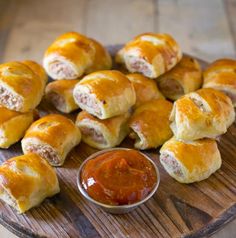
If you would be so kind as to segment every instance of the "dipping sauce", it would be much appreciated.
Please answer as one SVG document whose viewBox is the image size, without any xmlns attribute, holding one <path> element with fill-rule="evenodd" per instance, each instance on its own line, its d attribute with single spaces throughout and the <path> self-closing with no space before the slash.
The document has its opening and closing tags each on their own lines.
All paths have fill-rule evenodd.
<svg viewBox="0 0 236 238">
<path fill-rule="evenodd" d="M 154 188 L 157 182 L 157 176 L 155 168 L 149 160 L 136 150 L 116 150 L 107 152 L 103 154 L 99 155 L 95 158 L 88 161 L 84 166 L 81 173 L 81 179 L 83 187 L 90 197 L 99 202 L 110 205 L 125 205 L 135 203 L 144 199 Z"/>
</svg>

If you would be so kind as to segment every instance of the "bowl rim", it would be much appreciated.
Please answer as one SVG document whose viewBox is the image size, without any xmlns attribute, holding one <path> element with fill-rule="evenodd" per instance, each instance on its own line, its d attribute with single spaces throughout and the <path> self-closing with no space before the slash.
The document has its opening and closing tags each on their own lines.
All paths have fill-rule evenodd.
<svg viewBox="0 0 236 238">
<path fill-rule="evenodd" d="M 80 192 L 86 199 L 95 204 L 104 208 L 109 209 L 130 209 L 140 205 L 144 203 L 152 197 L 157 190 L 159 186 L 160 182 L 160 174 L 159 170 L 157 166 L 148 155 L 138 150 L 132 148 L 114 147 L 116 148 L 112 148 L 101 150 L 92 154 L 84 160 L 82 164 L 80 166 L 77 175 L 77 185 Z M 93 159 L 102 154 L 106 153 L 107 152 L 114 151 L 116 150 L 135 150 L 137 151 L 147 159 L 153 166 L 155 170 L 157 178 L 156 184 L 155 185 L 151 192 L 143 199 L 135 203 L 122 205 L 111 205 L 99 202 L 88 195 L 88 194 L 85 190 L 82 185 L 81 179 L 81 172 L 84 166 L 89 160 Z"/>
</svg>

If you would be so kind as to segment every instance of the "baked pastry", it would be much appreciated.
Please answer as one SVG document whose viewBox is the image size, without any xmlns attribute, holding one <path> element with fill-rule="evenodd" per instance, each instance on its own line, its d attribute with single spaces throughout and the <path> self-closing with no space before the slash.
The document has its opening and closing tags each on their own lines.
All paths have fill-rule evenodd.
<svg viewBox="0 0 236 238">
<path fill-rule="evenodd" d="M 106 48 L 101 45 L 100 43 L 95 40 L 91 38 L 90 39 L 92 42 L 95 49 L 95 54 L 93 64 L 86 70 L 86 74 L 101 70 L 107 70 L 111 69 L 112 65 L 112 60 L 110 55 L 106 49 Z"/>
<path fill-rule="evenodd" d="M 132 83 L 134 87 L 136 95 L 136 100 L 135 107 L 137 107 L 141 105 L 143 103 L 151 100 L 154 99 L 164 98 L 164 97 L 159 90 L 157 86 L 155 81 L 142 75 L 137 73 L 132 73 L 134 74 L 130 74 L 126 75 Z"/>
<path fill-rule="evenodd" d="M 5 63 L 0 65 L 0 104 L 9 109 L 22 112 L 27 112 L 35 108 L 40 102 L 42 98 L 44 91 L 47 79 L 46 74 L 41 66 L 35 62 L 31 61 L 24 61 L 22 62 L 11 62 Z"/>
<path fill-rule="evenodd" d="M 104 47 L 100 43 L 81 34 L 74 32 L 68 32 L 58 37 L 46 51 L 44 56 L 43 63 L 45 69 L 50 77 L 54 79 L 76 79 L 82 75 L 86 72 L 90 72 L 94 70 L 103 69 L 109 69 L 111 66 L 111 59 L 108 53 Z"/>
<path fill-rule="evenodd" d="M 197 60 L 191 57 L 187 56 L 183 56 L 183 57 L 177 65 L 172 69 L 158 78 L 157 79 L 158 84 L 159 88 L 165 97 L 172 100 L 176 100 L 182 96 L 182 95 L 195 91 L 201 87 L 202 81 L 201 68 Z"/>
<path fill-rule="evenodd" d="M 10 110 L 1 106 L 0 107 L 0 148 L 7 148 L 18 141 L 23 137 L 25 132 L 33 121 L 34 116 L 32 111 L 25 113 L 18 112 Z"/>
<path fill-rule="evenodd" d="M 203 75 L 204 79 L 203 87 L 206 88 L 211 88 L 219 90 L 223 92 L 228 96 L 230 97 L 232 101 L 234 106 L 236 106 L 236 60 L 230 59 L 221 59 L 217 60 L 209 65 L 209 67 L 204 71 Z"/>
<path fill-rule="evenodd" d="M 114 147 L 120 144 L 122 140 L 126 137 L 129 131 L 127 121 L 130 115 L 128 112 L 122 115 L 103 120 L 97 118 L 91 115 L 85 111 L 81 111 L 78 115 L 76 120 L 76 124 L 79 128 L 82 134 L 82 141 L 95 148 L 100 149 L 109 148 Z"/>
<path fill-rule="evenodd" d="M 135 37 L 132 41 L 128 42 L 121 50 L 119 50 L 116 56 L 116 62 L 121 64 L 125 64 L 127 69 L 131 72 L 138 72 L 150 78 L 155 78 L 170 70 L 172 68 L 179 62 L 182 57 L 182 53 L 180 48 L 176 41 L 168 34 L 145 33 Z"/>
<path fill-rule="evenodd" d="M 163 166 L 169 175 L 178 181 L 182 183 L 191 183 L 203 180 L 207 178 L 217 170 L 221 167 L 221 156 L 219 150 L 218 150 L 216 141 L 212 139 L 202 139 L 186 143 L 182 141 L 177 140 L 173 137 L 168 141 L 164 144 L 160 150 L 160 161 Z"/>
<path fill-rule="evenodd" d="M 79 108 L 77 104 L 75 103 L 73 95 L 73 90 L 75 86 L 79 81 L 80 80 L 58 80 L 50 83 L 46 86 L 45 93 L 46 99 L 53 104 L 56 109 L 64 113 L 69 113 Z"/>
<path fill-rule="evenodd" d="M 155 99 L 157 100 L 152 100 L 145 103 L 138 107 L 134 112 L 129 121 L 129 126 L 132 130 L 129 136 L 135 140 L 134 148 L 145 150 L 144 149 L 156 148 L 161 145 L 166 141 L 173 135 L 170 126 L 169 116 L 172 109 L 172 103 L 164 99 Z"/>
<path fill-rule="evenodd" d="M 235 114 L 231 99 L 221 92 L 213 89 L 208 88 L 204 88 L 188 94 L 175 101 L 173 109 L 170 116 L 170 120 L 172 121 L 171 126 L 172 129 L 176 138 L 182 140 L 189 141 L 198 139 L 206 137 L 209 138 L 214 138 L 226 132 L 227 128 L 233 123 L 235 118 Z"/>
<path fill-rule="evenodd" d="M 114 116 L 121 115 L 128 111 L 135 103 L 136 97 L 134 88 L 132 84 L 126 76 L 120 72 L 115 70 L 107 70 L 105 71 L 100 71 L 92 73 L 86 76 L 75 86 L 73 94 L 75 101 L 79 106 L 80 108 L 101 119 L 106 119 Z"/>
<path fill-rule="evenodd" d="M 60 191 L 59 185 L 56 173 L 54 169 L 42 158 L 36 154 L 31 153 L 31 154 L 24 155 L 12 158 L 3 163 L 0 167 L 0 199 L 9 205 L 13 207 L 20 213 L 24 213 L 31 208 L 36 206 L 40 204 L 46 197 L 50 197 L 54 195 Z"/>
<path fill-rule="evenodd" d="M 79 130 L 71 120 L 61 115 L 57 114 L 51 114 L 41 118 L 33 123 L 27 131 L 22 141 L 22 149 L 24 154 L 33 153 L 38 154 L 49 162 L 53 166 L 61 166 L 64 162 L 65 158 L 72 148 L 79 144 L 81 138 L 81 134 Z"/>
</svg>

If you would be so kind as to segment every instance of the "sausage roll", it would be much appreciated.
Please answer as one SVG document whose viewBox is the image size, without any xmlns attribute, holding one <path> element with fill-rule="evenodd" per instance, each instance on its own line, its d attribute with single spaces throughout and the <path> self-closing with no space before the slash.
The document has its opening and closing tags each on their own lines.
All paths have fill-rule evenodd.
<svg viewBox="0 0 236 238">
<path fill-rule="evenodd" d="M 0 107 L 0 148 L 7 148 L 18 141 L 23 137 L 25 132 L 33 121 L 34 116 L 32 111 L 26 113 L 22 113 L 10 110 L 1 106 Z"/>
<path fill-rule="evenodd" d="M 80 80 L 58 80 L 50 83 L 46 86 L 45 95 L 46 93 L 46 99 L 53 104 L 56 109 L 64 113 L 69 113 L 79 108 L 77 104 L 75 103 L 73 95 L 73 90 L 75 86 L 79 81 Z"/>
<path fill-rule="evenodd" d="M 129 113 L 128 112 L 122 115 L 103 120 L 97 118 L 91 115 L 85 111 L 81 111 L 78 115 L 76 120 L 76 124 L 79 128 L 82 134 L 82 140 L 89 145 L 95 148 L 99 149 L 110 148 L 119 145 L 122 141 L 127 135 L 129 131 L 127 121 L 129 117 Z"/>
<path fill-rule="evenodd" d="M 170 120 L 172 121 L 171 126 L 175 136 L 178 139 L 189 141 L 190 140 L 194 140 L 206 137 L 209 138 L 214 138 L 226 132 L 227 128 L 233 123 L 235 118 L 235 114 L 231 99 L 221 92 L 213 89 L 208 88 L 204 88 L 186 95 L 177 100 L 174 104 L 174 106 L 170 116 Z"/>
<path fill-rule="evenodd" d="M 135 74 L 130 74 L 126 75 L 132 83 L 134 87 L 136 95 L 136 100 L 135 107 L 137 107 L 141 105 L 143 103 L 151 100 L 154 99 L 164 98 L 164 97 L 159 90 L 157 86 L 155 81 L 140 74 L 134 73 Z"/>
<path fill-rule="evenodd" d="M 232 101 L 234 106 L 236 106 L 236 60 L 230 59 L 219 59 L 214 62 L 205 70 L 203 74 L 204 80 L 203 87 L 206 88 L 213 88 L 221 91 L 231 98 Z"/>
<path fill-rule="evenodd" d="M 203 180 L 207 178 L 217 170 L 221 167 L 221 156 L 219 150 L 218 150 L 216 141 L 212 139 L 202 139 L 186 143 L 182 141 L 177 140 L 173 137 L 163 145 L 160 151 L 160 161 L 167 173 L 179 182 L 184 183 L 191 183 Z"/>
<path fill-rule="evenodd" d="M 31 153 L 31 154 L 24 155 L 12 158 L 3 163 L 0 167 L 0 199 L 9 205 L 15 208 L 19 213 L 23 213 L 31 208 L 36 206 L 40 204 L 46 197 L 50 197 L 54 195 L 60 191 L 59 185 L 56 173 L 54 169 L 42 158 L 36 154 Z"/>
<path fill-rule="evenodd" d="M 129 42 L 117 53 L 116 58 L 117 63 L 125 64 L 127 69 L 131 72 L 137 72 L 141 73 L 146 76 L 151 78 L 155 78 L 170 70 L 172 68 L 179 62 L 182 57 L 182 53 L 180 48 L 176 41 L 169 35 L 165 34 L 146 33 L 137 36 L 133 40 Z"/>
<path fill-rule="evenodd" d="M 172 103 L 164 99 L 155 99 L 157 100 L 152 100 L 143 104 L 135 110 L 129 121 L 129 126 L 132 130 L 129 136 L 135 140 L 134 148 L 145 150 L 144 149 L 156 148 L 161 145 L 166 141 L 172 136 L 172 132 L 170 126 L 169 116 L 172 109 Z"/>
<path fill-rule="evenodd" d="M 38 154 L 49 162 L 53 166 L 61 166 L 64 162 L 67 155 L 71 150 L 74 147 L 80 142 L 81 138 L 81 134 L 79 130 L 71 120 L 61 115 L 57 114 L 51 114 L 41 118 L 33 123 L 27 131 L 22 141 L 22 149 L 24 154 L 33 153 Z"/>
<path fill-rule="evenodd" d="M 97 71 L 102 70 L 107 70 L 111 69 L 112 65 L 112 60 L 110 55 L 106 49 L 100 43 L 95 40 L 90 38 L 90 39 L 92 42 L 95 49 L 95 54 L 93 63 L 88 69 L 86 72 L 86 74 Z"/>
<path fill-rule="evenodd" d="M 51 78 L 56 79 L 75 79 L 81 76 L 86 72 L 90 72 L 94 70 L 103 69 L 109 69 L 111 66 L 111 59 L 107 51 L 101 44 L 96 41 L 78 33 L 74 32 L 69 32 L 62 35 L 56 39 L 53 43 L 46 51 L 44 56 L 43 63 L 45 69 Z"/>
<path fill-rule="evenodd" d="M 9 109 L 22 112 L 27 112 L 35 108 L 40 102 L 42 98 L 44 91 L 47 79 L 46 75 L 42 67 L 38 64 L 32 61 L 25 61 L 23 62 L 13 62 L 5 63 L 0 65 L 0 104 Z"/>
<path fill-rule="evenodd" d="M 166 97 L 172 100 L 176 100 L 182 96 L 182 95 L 195 91 L 200 88 L 202 83 L 201 68 L 197 60 L 193 59 L 192 57 L 184 56 L 183 57 L 179 63 L 172 69 L 168 72 L 158 78 L 157 79 L 158 85 L 161 91 L 164 95 Z"/>
<path fill-rule="evenodd" d="M 121 115 L 128 111 L 130 107 L 135 104 L 136 97 L 134 88 L 132 84 L 126 76 L 120 72 L 115 70 L 108 70 L 104 71 L 100 71 L 92 73 L 86 76 L 75 86 L 73 94 L 76 103 L 78 104 L 80 108 L 101 119 L 106 119 L 114 116 Z"/>
</svg>

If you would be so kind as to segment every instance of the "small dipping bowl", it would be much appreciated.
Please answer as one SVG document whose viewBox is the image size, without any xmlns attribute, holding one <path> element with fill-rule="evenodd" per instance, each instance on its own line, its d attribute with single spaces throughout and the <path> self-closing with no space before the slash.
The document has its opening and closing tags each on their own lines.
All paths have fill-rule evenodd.
<svg viewBox="0 0 236 238">
<path fill-rule="evenodd" d="M 81 173 L 84 166 L 88 161 L 94 159 L 98 156 L 111 151 L 126 150 L 126 151 L 133 150 L 135 149 L 121 148 L 112 148 L 110 149 L 106 149 L 95 153 L 89 156 L 81 165 L 79 169 L 77 179 L 77 183 L 80 193 L 89 201 L 93 203 L 104 210 L 105 211 L 109 213 L 116 214 L 121 214 L 129 212 L 145 202 L 151 198 L 157 190 L 160 180 L 160 174 L 158 169 L 156 165 L 148 156 L 141 152 L 137 150 L 140 154 L 146 158 L 153 166 L 155 170 L 157 179 L 156 183 L 152 191 L 143 199 L 135 203 L 124 205 L 111 205 L 102 203 L 97 201 L 91 197 L 89 195 L 84 188 L 82 184 L 81 177 Z"/>
</svg>

